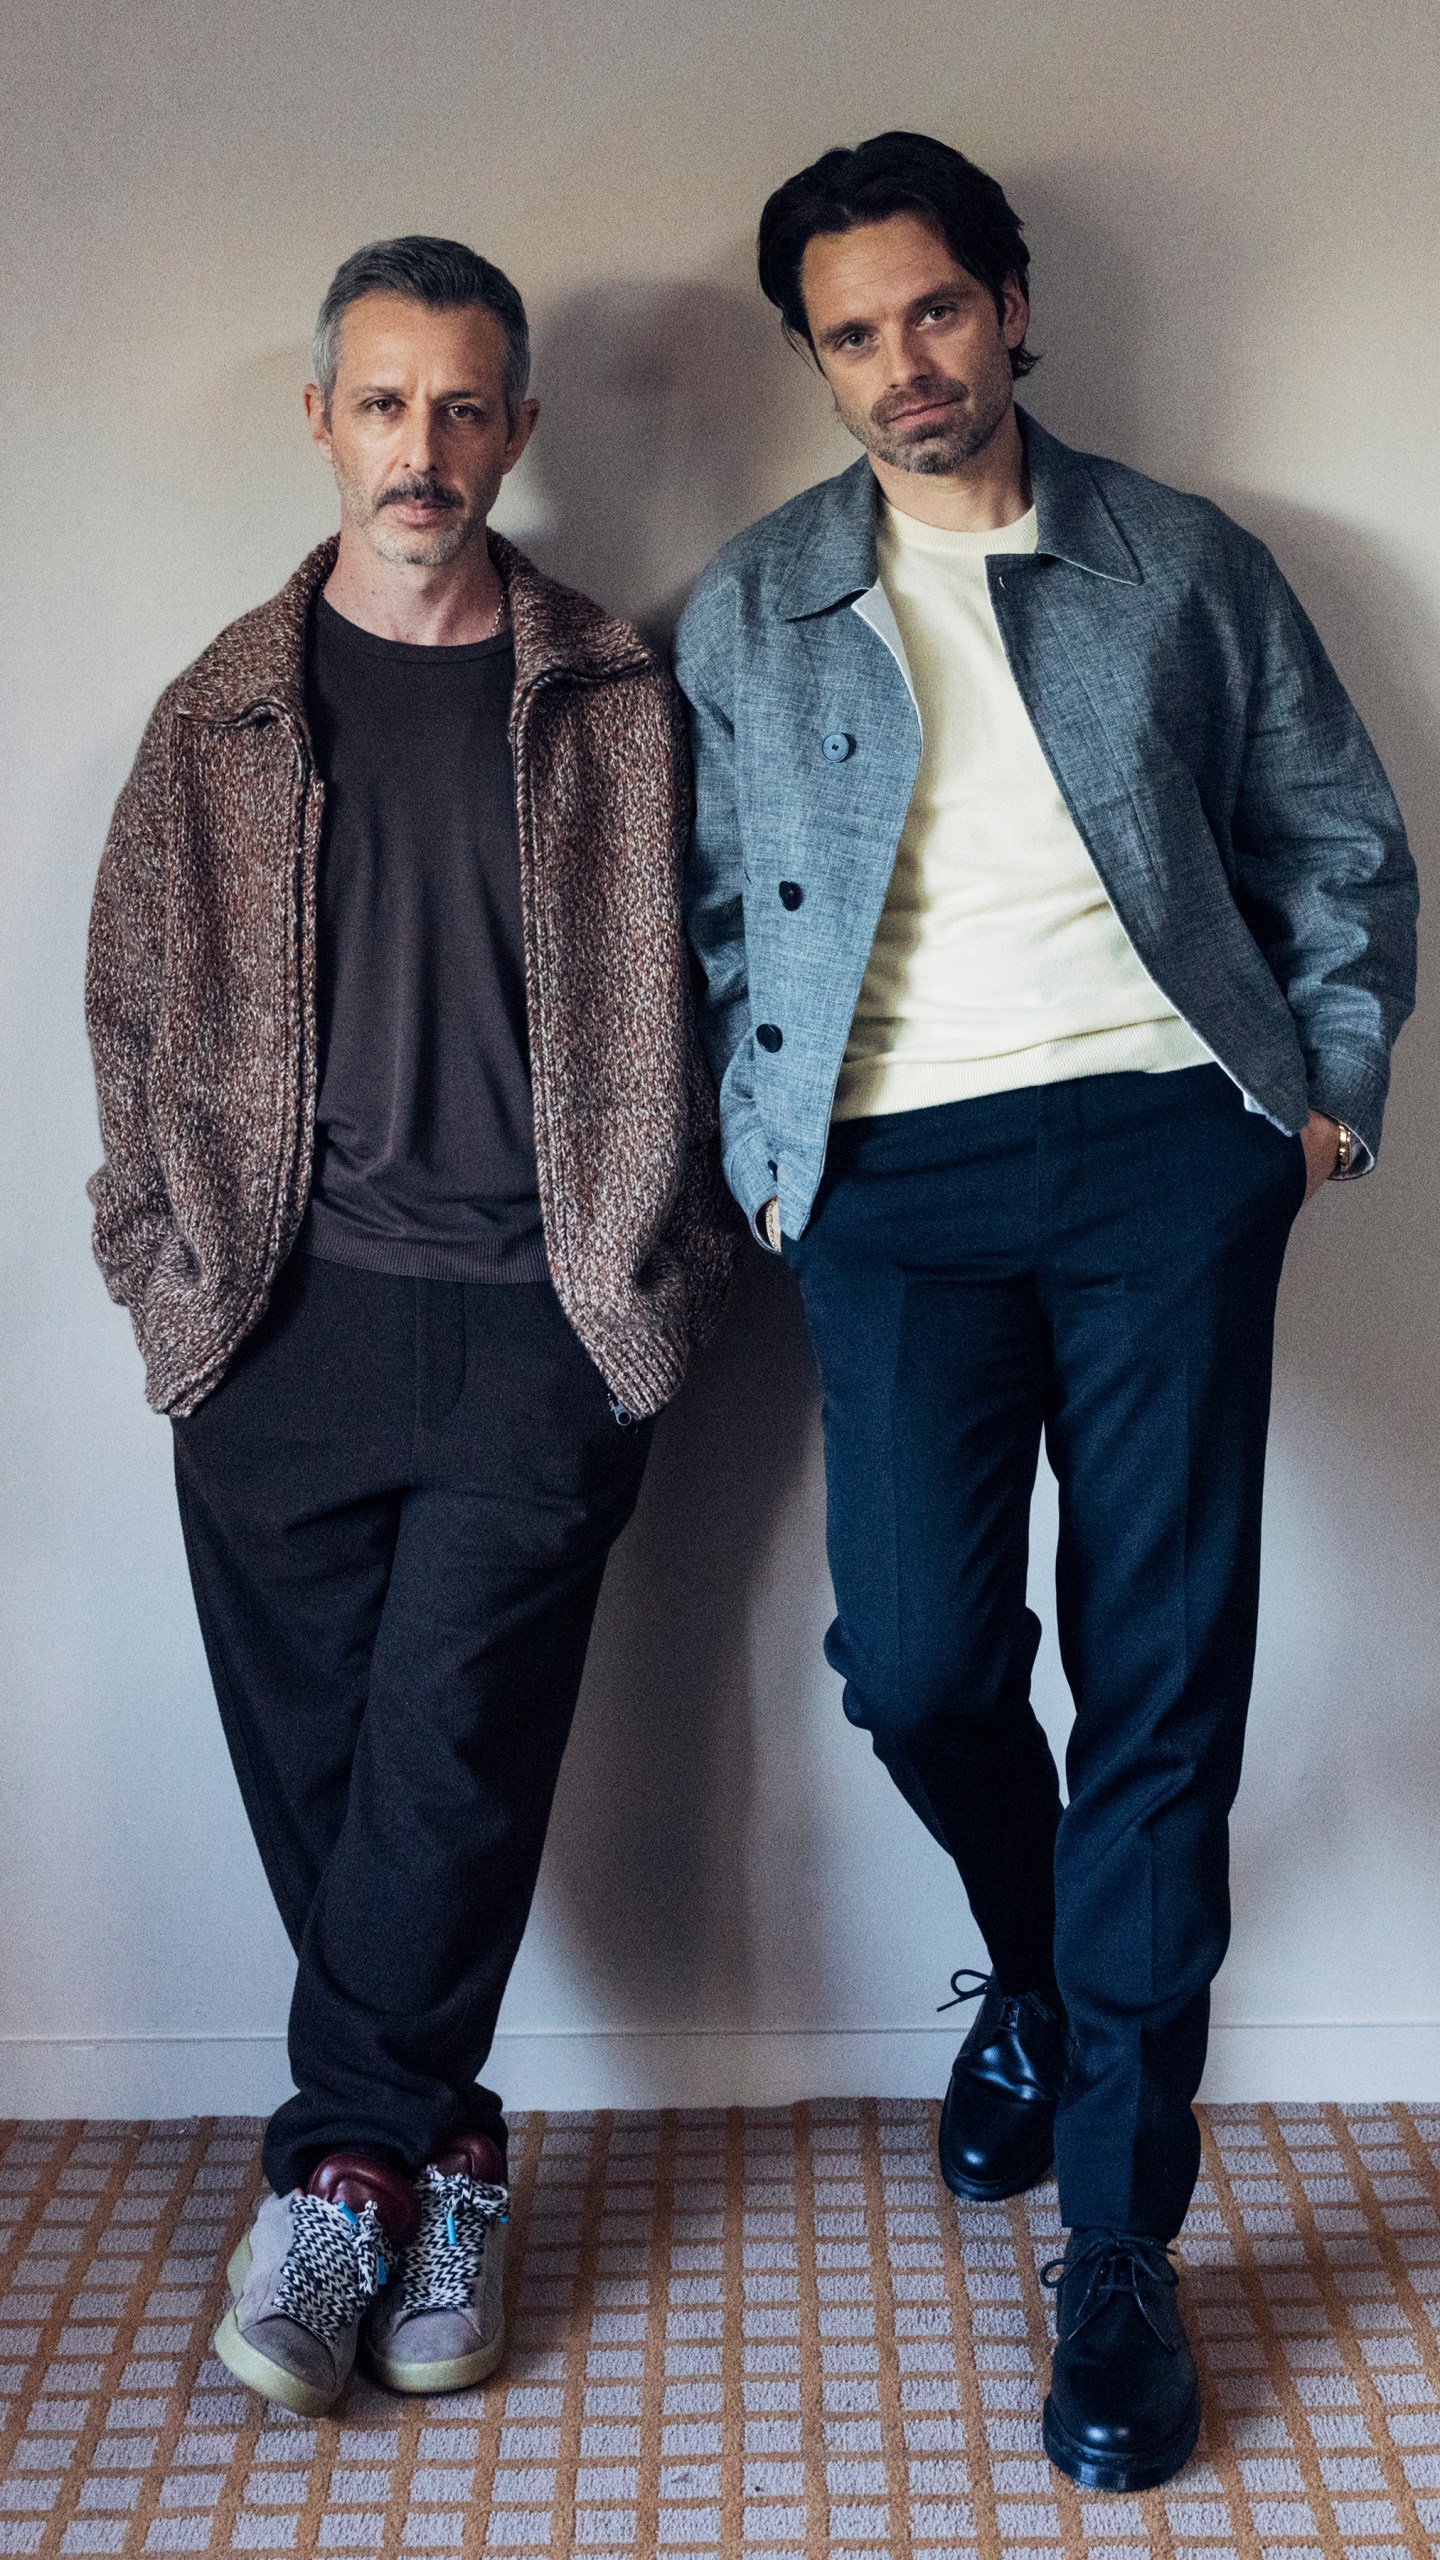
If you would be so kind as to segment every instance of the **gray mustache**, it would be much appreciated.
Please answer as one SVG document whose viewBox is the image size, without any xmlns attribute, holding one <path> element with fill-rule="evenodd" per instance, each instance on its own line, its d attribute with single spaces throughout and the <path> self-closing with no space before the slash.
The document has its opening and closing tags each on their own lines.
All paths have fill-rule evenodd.
<svg viewBox="0 0 1440 2560">
<path fill-rule="evenodd" d="M 460 497 L 440 483 L 422 477 L 396 484 L 385 492 L 378 503 L 382 507 L 392 504 L 417 501 L 453 509 L 462 505 Z"/>
</svg>

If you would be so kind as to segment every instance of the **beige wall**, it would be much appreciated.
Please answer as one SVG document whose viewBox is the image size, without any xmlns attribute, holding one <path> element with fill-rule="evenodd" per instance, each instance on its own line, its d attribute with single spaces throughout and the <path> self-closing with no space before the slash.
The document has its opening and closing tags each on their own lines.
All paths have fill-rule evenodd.
<svg viewBox="0 0 1440 2560">
<path fill-rule="evenodd" d="M 899 122 L 939 130 L 998 172 L 1027 220 L 1036 263 L 1034 408 L 1056 430 L 1215 496 L 1275 545 L 1373 726 L 1432 876 L 1440 801 L 1437 24 L 1428 0 L 893 3 L 625 0 L 608 7 L 186 4 L 8 11 L 5 615 L 9 743 L 3 1006 L 7 1295 L 4 1333 L 6 1959 L 0 2004 L 0 2110 L 262 2104 L 280 2086 L 288 1962 L 225 1767 L 181 1566 L 164 1426 L 146 1414 L 127 1330 L 89 1266 L 82 1184 L 97 1153 L 78 995 L 87 900 L 106 814 L 156 690 L 228 617 L 274 588 L 333 512 L 298 406 L 312 311 L 336 261 L 364 238 L 414 227 L 458 232 L 511 269 L 534 307 L 545 417 L 506 517 L 550 564 L 628 611 L 663 615 L 719 538 L 847 455 L 752 283 L 748 244 L 764 192 L 818 148 Z M 507 2008 L 506 2086 L 532 2099 L 938 2086 L 952 2032 L 932 2019 L 949 1968 L 977 1952 L 952 1881 L 842 1717 L 817 1647 L 826 1618 L 813 1390 L 788 1283 L 755 1261 L 726 1332 L 663 1431 L 641 1516 L 615 1565 L 534 1927 Z M 1285 1283 L 1260 1677 L 1236 1851 L 1236 1944 L 1219 1990 L 1215 2085 L 1269 2094 L 1440 2095 L 1436 1802 L 1440 1787 L 1434 1030 L 1424 1015 L 1404 1040 L 1383 1170 L 1307 1214 Z M 1046 1615 L 1050 1499 L 1037 1502 L 1038 1604 Z M 1039 1677 L 1056 1734 L 1066 1713 L 1051 1646 Z"/>
</svg>

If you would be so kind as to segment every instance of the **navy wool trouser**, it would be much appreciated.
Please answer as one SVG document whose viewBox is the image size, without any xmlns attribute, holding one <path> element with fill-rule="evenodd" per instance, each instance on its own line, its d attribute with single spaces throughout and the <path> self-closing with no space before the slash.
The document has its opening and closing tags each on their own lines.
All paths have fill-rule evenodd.
<svg viewBox="0 0 1440 2560">
<path fill-rule="evenodd" d="M 1000 1983 L 1013 1990 L 1059 1987 L 1076 2047 L 1055 2130 L 1064 2221 L 1173 2236 L 1185 2214 L 1200 2159 L 1192 2102 L 1204 2063 L 1210 1994 L 1229 1932 L 1227 1821 L 1238 1783 L 1256 1633 L 1262 1492 L 1277 1287 L 1289 1228 L 1304 1195 L 1303 1149 L 1254 1112 L 1217 1066 L 1165 1074 L 1098 1076 L 837 1125 L 811 1224 L 784 1252 L 798 1275 L 823 1385 L 829 1555 L 838 1609 L 825 1649 L 845 1681 L 844 1708 L 958 1869 Z M 1028 1693 L 1040 1626 L 1026 1605 L 1029 1510 L 1042 1433 L 1059 1488 L 1057 1634 L 1076 1713 L 1066 1757 L 1068 1805 Z"/>
<path fill-rule="evenodd" d="M 390 1277 L 296 1256 L 282 1273 L 269 1311 L 216 1391 L 175 1430 L 176 1474 L 188 1562 L 226 1737 L 266 1873 L 299 1960 L 288 2042 L 296 2091 L 267 2128 L 265 2174 L 284 2193 L 336 2148 L 372 2149 L 416 2170 L 467 2124 L 505 2140 L 498 2098 L 476 2085 L 527 1917 L 607 1554 L 636 1500 L 651 1427 L 618 1427 L 607 1392 L 547 1282 L 486 1286 Z"/>
</svg>

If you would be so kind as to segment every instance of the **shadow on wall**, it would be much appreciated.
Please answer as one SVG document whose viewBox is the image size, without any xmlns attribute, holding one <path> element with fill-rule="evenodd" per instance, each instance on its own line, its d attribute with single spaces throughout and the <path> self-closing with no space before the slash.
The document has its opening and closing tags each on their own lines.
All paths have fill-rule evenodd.
<svg viewBox="0 0 1440 2560">
<path fill-rule="evenodd" d="M 731 535 L 835 464 L 822 450 L 812 471 L 804 466 L 829 425 L 825 400 L 758 293 L 742 294 L 710 281 L 675 285 L 609 284 L 565 300 L 548 314 L 538 338 L 537 380 L 542 422 L 523 467 L 540 502 L 540 526 L 522 538 L 542 566 L 638 623 L 655 645 L 667 646 L 688 590 L 711 555 Z"/>
<path fill-rule="evenodd" d="M 1433 1456 L 1440 1441 L 1440 1378 L 1433 1359 L 1434 1275 L 1440 1255 L 1440 1198 L 1431 1175 L 1433 1152 L 1424 1106 L 1440 1089 L 1440 1021 L 1422 973 L 1421 1000 L 1398 1045 L 1382 1163 L 1364 1186 L 1316 1205 L 1342 1213 L 1344 1234 L 1307 1220 L 1298 1231 L 1289 1276 L 1289 1318 L 1282 1331 L 1282 1365 L 1331 1402 L 1347 1437 L 1378 1449 L 1413 1501 L 1424 1486 L 1433 1509 L 1438 1498 Z M 1267 542 L 1313 620 L 1371 732 L 1402 805 L 1420 875 L 1422 910 L 1428 922 L 1440 883 L 1440 625 L 1402 557 L 1355 528 L 1290 504 L 1239 489 L 1220 492 L 1223 504 Z"/>
<path fill-rule="evenodd" d="M 1434 1276 L 1440 1256 L 1440 1209 L 1429 1115 L 1440 1084 L 1440 1024 L 1425 975 L 1423 946 L 1420 1005 L 1400 1038 L 1381 1165 L 1360 1187 L 1322 1195 L 1299 1221 L 1288 1260 L 1277 1343 L 1277 1404 L 1288 1415 L 1289 1451 L 1313 1477 L 1304 1511 L 1315 1523 L 1316 1551 L 1286 1558 L 1286 1613 L 1315 1647 L 1312 1665 L 1292 1658 L 1249 1820 L 1238 1825 L 1237 1910 L 1248 1936 L 1267 1937 L 1296 1885 L 1272 1850 L 1276 1836 L 1309 1836 L 1332 1876 L 1368 1890 L 1355 1845 L 1388 1842 L 1396 1872 L 1426 1872 L 1440 1787 L 1440 1480 L 1440 1379 L 1434 1357 Z M 1224 505 L 1267 542 L 1319 630 L 1375 741 L 1402 804 L 1420 876 L 1423 920 L 1440 891 L 1440 639 L 1433 610 L 1398 553 L 1348 524 L 1239 488 L 1216 491 Z M 1337 2011 L 1367 1997 L 1367 1983 L 1337 1982 Z M 1361 1542 L 1370 1551 L 1360 1580 L 1351 1563 Z M 1312 1728 L 1316 1695 L 1325 1702 L 1319 1735 Z"/>
<path fill-rule="evenodd" d="M 546 1861 L 546 1905 L 587 1985 L 586 2007 L 612 2018 L 675 2026 L 757 2024 L 747 1865 L 767 1812 L 756 1783 L 754 1725 L 787 1681 L 813 1677 L 811 1619 L 794 1611 L 796 1660 L 758 1656 L 757 1608 L 778 1539 L 814 1448 L 816 1388 L 795 1287 L 778 1267 L 747 1247 L 727 1318 L 660 1427 L 637 1517 L 610 1567 Z M 654 644 L 667 650 L 684 596 L 715 548 L 813 474 L 797 474 L 825 408 L 765 306 L 710 282 L 668 286 L 611 284 L 559 304 L 538 332 L 537 384 L 543 415 L 518 496 L 536 520 L 518 536 L 542 567 L 637 622 Z M 820 1946 L 808 1939 L 799 1895 L 789 1961 L 797 2007 L 823 2005 Z M 807 1581 L 824 1578 L 818 1534 Z"/>
<path fill-rule="evenodd" d="M 1259 261 L 1259 245 L 1222 199 L 1201 197 L 1150 168 L 1051 165 L 1032 176 L 1018 174 L 1006 187 L 1023 219 L 1032 259 L 1032 344 L 1043 360 L 1022 391 L 1022 401 L 1059 436 L 1085 449 L 1107 453 L 1183 487 L 1202 485 L 1231 418 L 1251 408 L 1257 396 L 1227 318 L 1245 310 Z"/>
<path fill-rule="evenodd" d="M 587 1981 L 585 2010 L 602 2018 L 663 2028 L 765 2025 L 760 1977 L 775 1968 L 752 1942 L 750 1876 L 774 1824 L 803 1825 L 774 1735 L 763 1736 L 765 1773 L 759 1771 L 761 1714 L 780 1719 L 813 1678 L 814 1614 L 790 1605 L 777 1639 L 764 1596 L 792 1568 L 786 1518 L 804 1497 L 815 1435 L 815 1380 L 793 1283 L 755 1250 L 745 1256 L 728 1316 L 659 1429 L 638 1514 L 609 1571 L 547 1861 L 546 1901 Z M 808 1919 L 819 1899 L 799 1877 L 789 1918 L 787 2001 L 802 2018 L 824 2009 L 824 1950 Z M 813 1559 L 797 1559 L 806 1582 L 824 1577 L 817 1518 Z"/>
</svg>

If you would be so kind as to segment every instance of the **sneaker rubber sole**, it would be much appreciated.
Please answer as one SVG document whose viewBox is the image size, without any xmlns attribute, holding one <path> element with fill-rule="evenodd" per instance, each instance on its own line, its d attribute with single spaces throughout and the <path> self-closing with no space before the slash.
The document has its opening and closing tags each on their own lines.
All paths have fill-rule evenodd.
<svg viewBox="0 0 1440 2560">
<path fill-rule="evenodd" d="M 248 2237 L 241 2240 L 228 2263 L 227 2278 L 234 2301 L 222 2319 L 213 2339 L 214 2352 L 239 2381 L 265 2399 L 276 2401 L 301 2418 L 319 2418 L 329 2413 L 341 2396 L 341 2390 L 325 2392 L 303 2380 L 259 2351 L 244 2337 L 235 2319 L 234 2302 L 238 2302 L 250 2270 L 251 2252 Z"/>
<path fill-rule="evenodd" d="M 362 2339 L 360 2358 L 367 2372 L 389 2390 L 404 2395 L 435 2394 L 472 2387 L 490 2376 L 502 2361 L 507 2344 L 503 2325 L 493 2338 L 463 2357 L 425 2363 L 405 2362 L 389 2357 Z"/>
<path fill-rule="evenodd" d="M 1071 2437 L 1055 2413 L 1052 2400 L 1048 2395 L 1043 2410 L 1042 2432 L 1045 2452 L 1054 2466 L 1081 2487 L 1117 2494 L 1136 2493 L 1156 2488 L 1174 2477 L 1190 2457 L 1198 2438 L 1201 2414 L 1198 2399 L 1171 2437 L 1140 2458 L 1097 2455 Z"/>
</svg>

